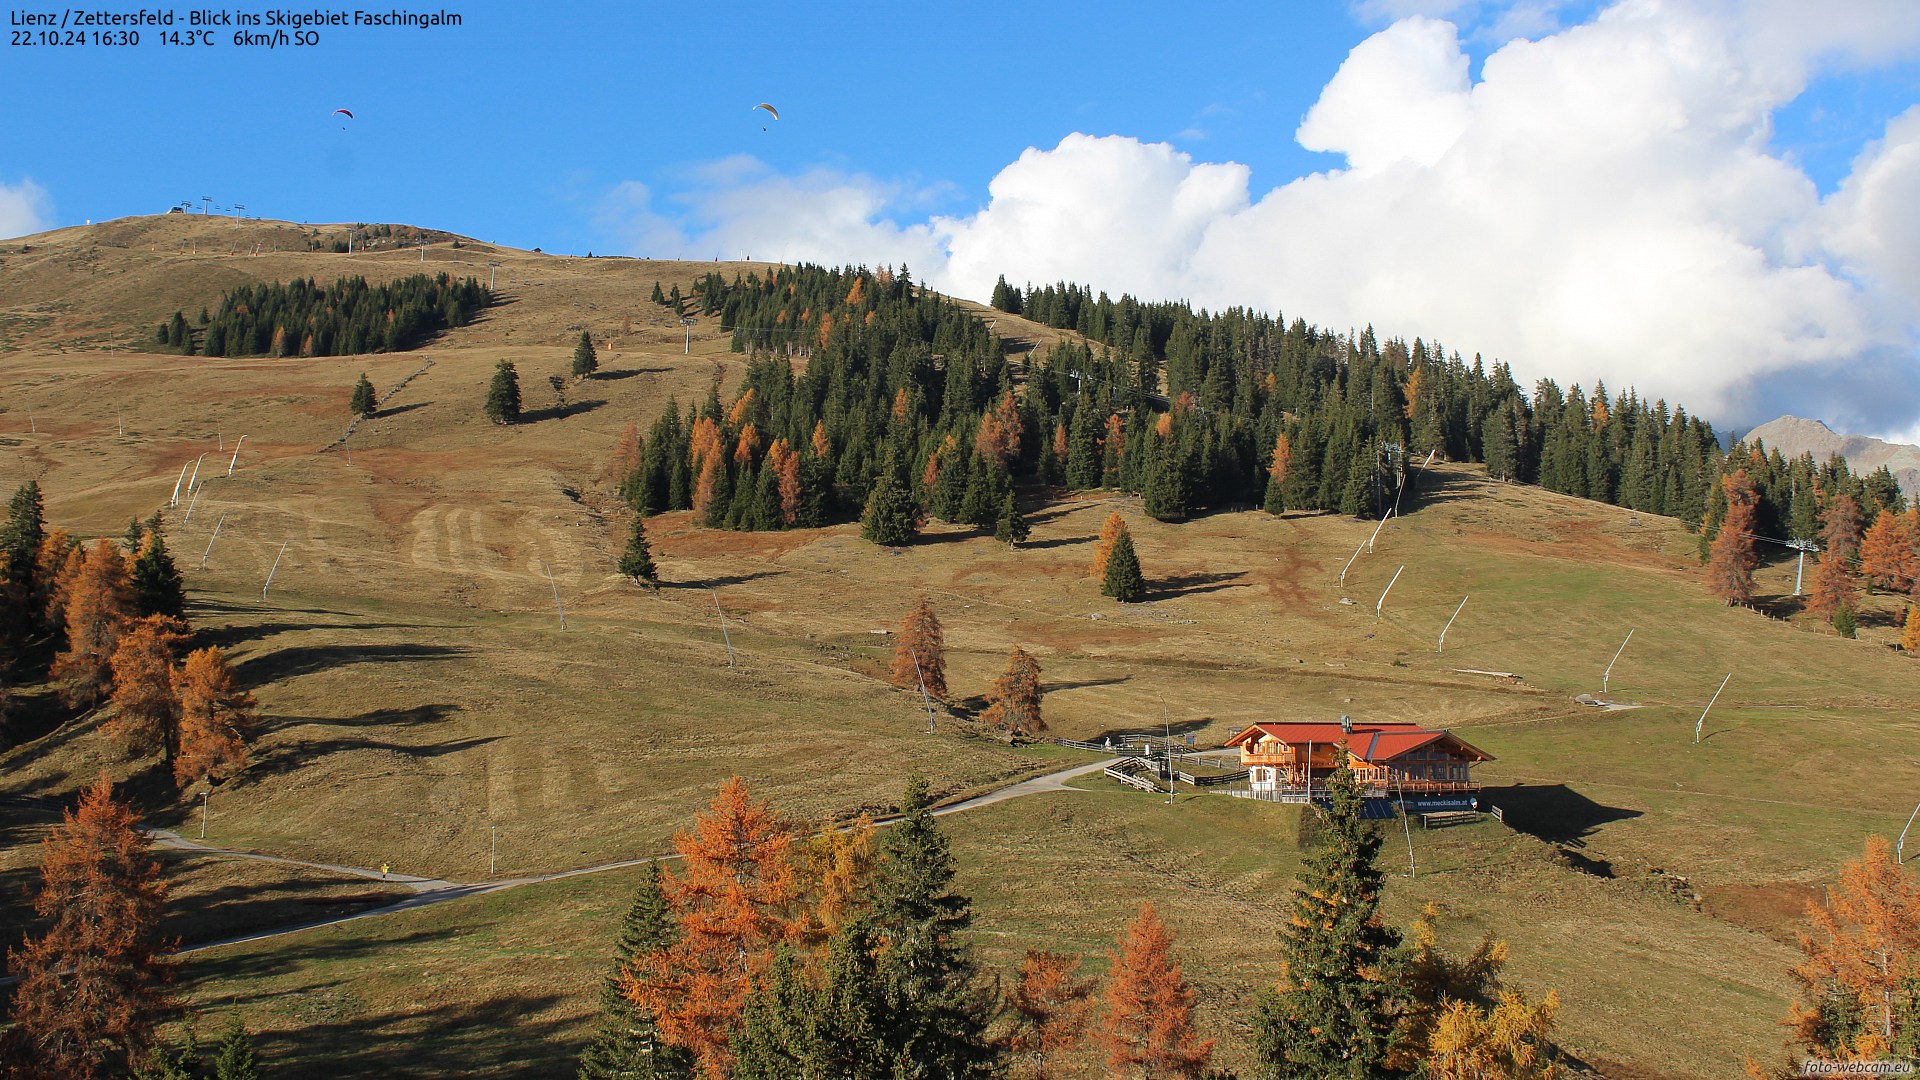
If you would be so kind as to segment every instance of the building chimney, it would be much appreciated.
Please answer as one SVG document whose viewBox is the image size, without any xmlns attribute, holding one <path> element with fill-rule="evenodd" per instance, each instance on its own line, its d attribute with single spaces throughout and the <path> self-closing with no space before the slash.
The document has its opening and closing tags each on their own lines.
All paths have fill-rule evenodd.
<svg viewBox="0 0 1920 1080">
<path fill-rule="evenodd" d="M 1345 734 L 1351 734 L 1353 731 L 1353 724 L 1349 715 L 1342 715 L 1340 718 L 1341 731 Z"/>
</svg>

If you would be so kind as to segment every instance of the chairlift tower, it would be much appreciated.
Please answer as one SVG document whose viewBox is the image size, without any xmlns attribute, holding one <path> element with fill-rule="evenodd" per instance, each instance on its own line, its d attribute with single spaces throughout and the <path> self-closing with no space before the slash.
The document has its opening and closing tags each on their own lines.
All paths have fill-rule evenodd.
<svg viewBox="0 0 1920 1080">
<path fill-rule="evenodd" d="M 1797 597 L 1802 594 L 1802 583 L 1805 557 L 1810 552 L 1817 552 L 1819 547 L 1810 540 L 1804 539 L 1795 539 L 1787 542 L 1787 546 L 1797 551 L 1795 587 L 1793 595 Z"/>
</svg>

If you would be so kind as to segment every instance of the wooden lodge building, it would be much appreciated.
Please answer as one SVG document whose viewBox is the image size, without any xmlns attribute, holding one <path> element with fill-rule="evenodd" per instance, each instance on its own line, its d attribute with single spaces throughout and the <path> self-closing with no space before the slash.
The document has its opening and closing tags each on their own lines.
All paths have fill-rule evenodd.
<svg viewBox="0 0 1920 1080">
<path fill-rule="evenodd" d="M 1425 810 L 1476 808 L 1480 785 L 1471 778 L 1471 767 L 1492 757 L 1451 733 L 1408 723 L 1355 723 L 1343 716 L 1339 722 L 1272 722 L 1255 724 L 1226 741 L 1226 747 L 1238 747 L 1253 797 L 1288 802 L 1311 802 L 1343 757 L 1368 797 L 1389 800 Z"/>
</svg>

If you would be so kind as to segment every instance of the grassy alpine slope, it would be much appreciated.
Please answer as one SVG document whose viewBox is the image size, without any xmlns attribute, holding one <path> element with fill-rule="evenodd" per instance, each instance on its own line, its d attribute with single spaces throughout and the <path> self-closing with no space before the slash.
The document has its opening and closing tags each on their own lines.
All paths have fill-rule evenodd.
<svg viewBox="0 0 1920 1080">
<path fill-rule="evenodd" d="M 482 276 L 498 261 L 499 306 L 415 354 L 305 360 L 212 360 L 128 351 L 177 307 L 194 313 L 239 280 L 417 273 L 419 251 L 269 251 L 312 239 L 302 226 L 154 217 L 46 234 L 0 254 L 0 486 L 39 479 L 52 525 L 109 536 L 165 502 L 183 466 L 216 478 L 167 517 L 196 628 L 225 647 L 268 716 L 246 780 L 213 796 L 209 843 L 459 880 L 510 877 L 659 852 L 730 773 L 801 819 L 889 805 L 914 767 L 952 795 L 1058 767 L 1060 755 L 978 739 L 956 718 L 929 736 L 918 698 L 883 684 L 889 629 L 923 590 L 945 623 L 950 684 L 959 698 L 980 694 L 1019 643 L 1041 660 L 1053 733 L 1088 739 L 1166 723 L 1208 745 L 1255 719 L 1356 717 L 1446 724 L 1498 758 L 1478 773 L 1509 821 L 1412 835 L 1419 876 L 1404 877 L 1405 842 L 1388 844 L 1395 917 L 1439 904 L 1456 945 L 1492 931 L 1512 942 L 1514 981 L 1530 991 L 1559 987 L 1569 1049 L 1612 1076 L 1723 1076 L 1778 1047 L 1793 912 L 1871 832 L 1897 833 L 1919 778 L 1904 701 L 1913 661 L 1891 650 L 1893 604 L 1875 598 L 1860 642 L 1712 602 L 1700 585 L 1693 536 L 1676 522 L 1487 480 L 1472 466 L 1435 466 L 1399 516 L 1339 575 L 1374 525 L 1341 517 L 1220 513 L 1174 527 L 1112 492 L 1032 502 L 1033 539 L 1018 549 L 941 525 L 897 555 L 861 542 L 856 525 L 757 535 L 696 529 L 678 512 L 648 522 L 667 589 L 637 590 L 612 569 L 628 520 L 600 474 L 621 428 L 735 382 L 742 364 L 714 325 L 696 325 L 689 354 L 671 313 L 645 300 L 655 280 L 685 289 L 712 265 L 556 258 L 442 239 L 426 249 L 426 269 Z M 460 1075 L 480 1068 L 559 1073 L 584 1037 L 630 873 L 527 887 L 191 957 L 186 996 L 213 1014 L 238 1007 L 291 1075 Z M 1031 945 L 1087 951 L 1094 967 L 1141 897 L 1162 906 L 1229 1065 L 1245 1052 L 1236 1006 L 1274 974 L 1271 941 L 1298 858 L 1294 811 L 1209 795 L 1164 801 L 1096 783 L 947 818 L 978 913 L 978 942 L 1001 963 Z M 198 808 L 80 722 L 0 755 L 0 796 L 67 796 L 102 769 L 131 781 L 156 823 L 197 828 Z M 365 885 L 236 869 L 181 855 L 183 921 L 271 901 L 307 912 Z M 1084 572 L 1103 517 L 1126 516 L 1151 589 L 1145 604 L 1116 606 Z M 27 926 L 36 823 L 6 803 L 0 920 Z M 501 429 L 479 415 L 488 376 L 501 358 L 519 365 L 528 422 Z M 381 393 L 433 361 L 338 450 L 349 387 L 363 370 Z M 600 376 L 550 392 L 583 326 L 602 344 Z M 1609 684 L 1634 710 L 1603 712 L 1578 705 L 1630 627 L 1636 631 Z M 1001 334 L 1040 343 L 1059 334 L 995 313 Z M 1727 672 L 1735 675 L 1694 744 L 1698 711 Z M 1763 570 L 1762 592 L 1790 591 L 1791 566 Z M 728 666 L 716 599 L 737 655 Z M 1435 639 L 1465 596 L 1441 654 Z M 368 1052 L 338 1055 L 349 1032 Z"/>
</svg>

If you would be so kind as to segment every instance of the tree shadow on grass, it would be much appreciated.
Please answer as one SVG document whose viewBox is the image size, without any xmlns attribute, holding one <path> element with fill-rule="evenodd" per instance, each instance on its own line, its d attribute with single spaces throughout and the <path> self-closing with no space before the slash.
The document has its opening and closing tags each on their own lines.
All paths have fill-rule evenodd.
<svg viewBox="0 0 1920 1080">
<path fill-rule="evenodd" d="M 1605 824 L 1642 817 L 1642 811 L 1604 806 L 1561 784 L 1535 785 L 1519 784 L 1500 788 L 1483 788 L 1479 797 L 1482 808 L 1493 806 L 1501 810 L 1504 824 L 1561 848 L 1563 854 L 1576 869 L 1602 876 L 1611 876 L 1611 866 L 1606 862 L 1579 853 L 1587 846 L 1587 839 Z"/>
<path fill-rule="evenodd" d="M 782 576 L 785 571 L 756 571 L 747 573 L 727 575 L 711 578 L 686 581 L 661 581 L 659 585 L 660 589 L 694 589 L 717 588 L 741 584 L 765 578 Z"/>
<path fill-rule="evenodd" d="M 264 622 L 255 624 L 237 624 L 199 629 L 195 634 L 196 642 L 228 649 L 245 642 L 258 640 L 284 633 L 304 631 L 355 631 L 396 629 L 415 630 L 428 628 L 420 624 L 380 622 L 322 623 Z"/>
<path fill-rule="evenodd" d="M 344 644 L 323 646 L 295 646 L 249 658 L 234 667 L 242 683 L 248 686 L 259 686 L 278 680 L 358 663 L 397 663 L 452 659 L 471 655 L 466 647 L 417 644 Z"/>
<path fill-rule="evenodd" d="M 1080 536 L 1059 538 L 1040 541 L 1023 541 L 1018 546 L 1018 550 L 1043 550 L 1089 543 L 1097 539 L 1093 534 Z"/>
<path fill-rule="evenodd" d="M 1168 576 L 1150 581 L 1145 600 L 1155 601 L 1224 590 L 1237 587 L 1250 587 L 1250 582 L 1244 585 L 1235 583 L 1247 576 L 1245 572 L 1214 573 L 1208 571 Z"/>
<path fill-rule="evenodd" d="M 519 424 L 536 423 L 547 420 L 560 419 L 597 410 L 608 403 L 600 398 L 567 403 L 565 406 L 558 406 L 542 409 L 521 411 Z"/>
<path fill-rule="evenodd" d="M 319 889 L 325 882 L 296 878 L 246 884 L 234 883 L 189 893 L 180 888 L 196 871 L 218 858 L 168 851 L 167 876 L 177 886 L 161 925 L 163 935 L 182 948 L 393 904 L 413 894 L 407 888 L 370 881 L 354 891 L 326 894 Z"/>
<path fill-rule="evenodd" d="M 1175 736 L 1195 734 L 1209 726 L 1214 720 L 1210 717 L 1184 719 L 1160 724 L 1149 723 L 1142 726 L 1106 729 L 1089 737 L 1085 741 L 1102 743 L 1111 738 L 1118 745 L 1123 737 L 1143 735 L 1162 737 L 1169 732 Z"/>
<path fill-rule="evenodd" d="M 668 372 L 673 369 L 666 367 L 645 367 L 641 368 L 613 369 L 604 369 L 588 377 L 595 381 L 609 381 L 622 380 L 645 374 L 655 374 Z"/>
<path fill-rule="evenodd" d="M 392 728 L 415 727 L 441 722 L 460 711 L 460 706 L 452 704 L 435 703 L 407 708 L 382 708 L 347 717 L 325 717 L 290 715 L 265 715 L 258 730 L 261 735 L 307 725 L 336 728 Z"/>
<path fill-rule="evenodd" d="M 387 407 L 378 408 L 367 420 L 381 420 L 426 407 L 434 403 L 430 401 L 422 401 Z"/>
<path fill-rule="evenodd" d="M 1124 684 L 1130 681 L 1131 675 L 1125 675 L 1116 678 L 1096 679 L 1077 682 L 1051 683 L 1045 683 L 1042 687 L 1044 693 L 1050 693 L 1085 688 L 1099 687 Z"/>
<path fill-rule="evenodd" d="M 462 1078 L 480 1076 L 572 1076 L 582 1044 L 568 1032 L 576 1026 L 564 1020 L 534 1017 L 570 1003 L 566 997 L 554 995 L 494 996 L 482 1003 L 449 1003 L 305 1024 L 291 1031 L 264 1031 L 253 1040 L 264 1061 L 272 1062 L 272 1076 L 286 1080 L 344 1080 L 354 1077 Z"/>
<path fill-rule="evenodd" d="M 491 744 L 505 736 L 476 736 L 436 744 L 415 746 L 365 738 L 343 738 L 282 741 L 264 751 L 257 760 L 250 762 L 242 778 L 243 783 L 256 783 L 267 777 L 286 774 L 330 756 L 360 750 L 377 750 L 390 752 L 414 759 L 438 758 Z"/>
</svg>

